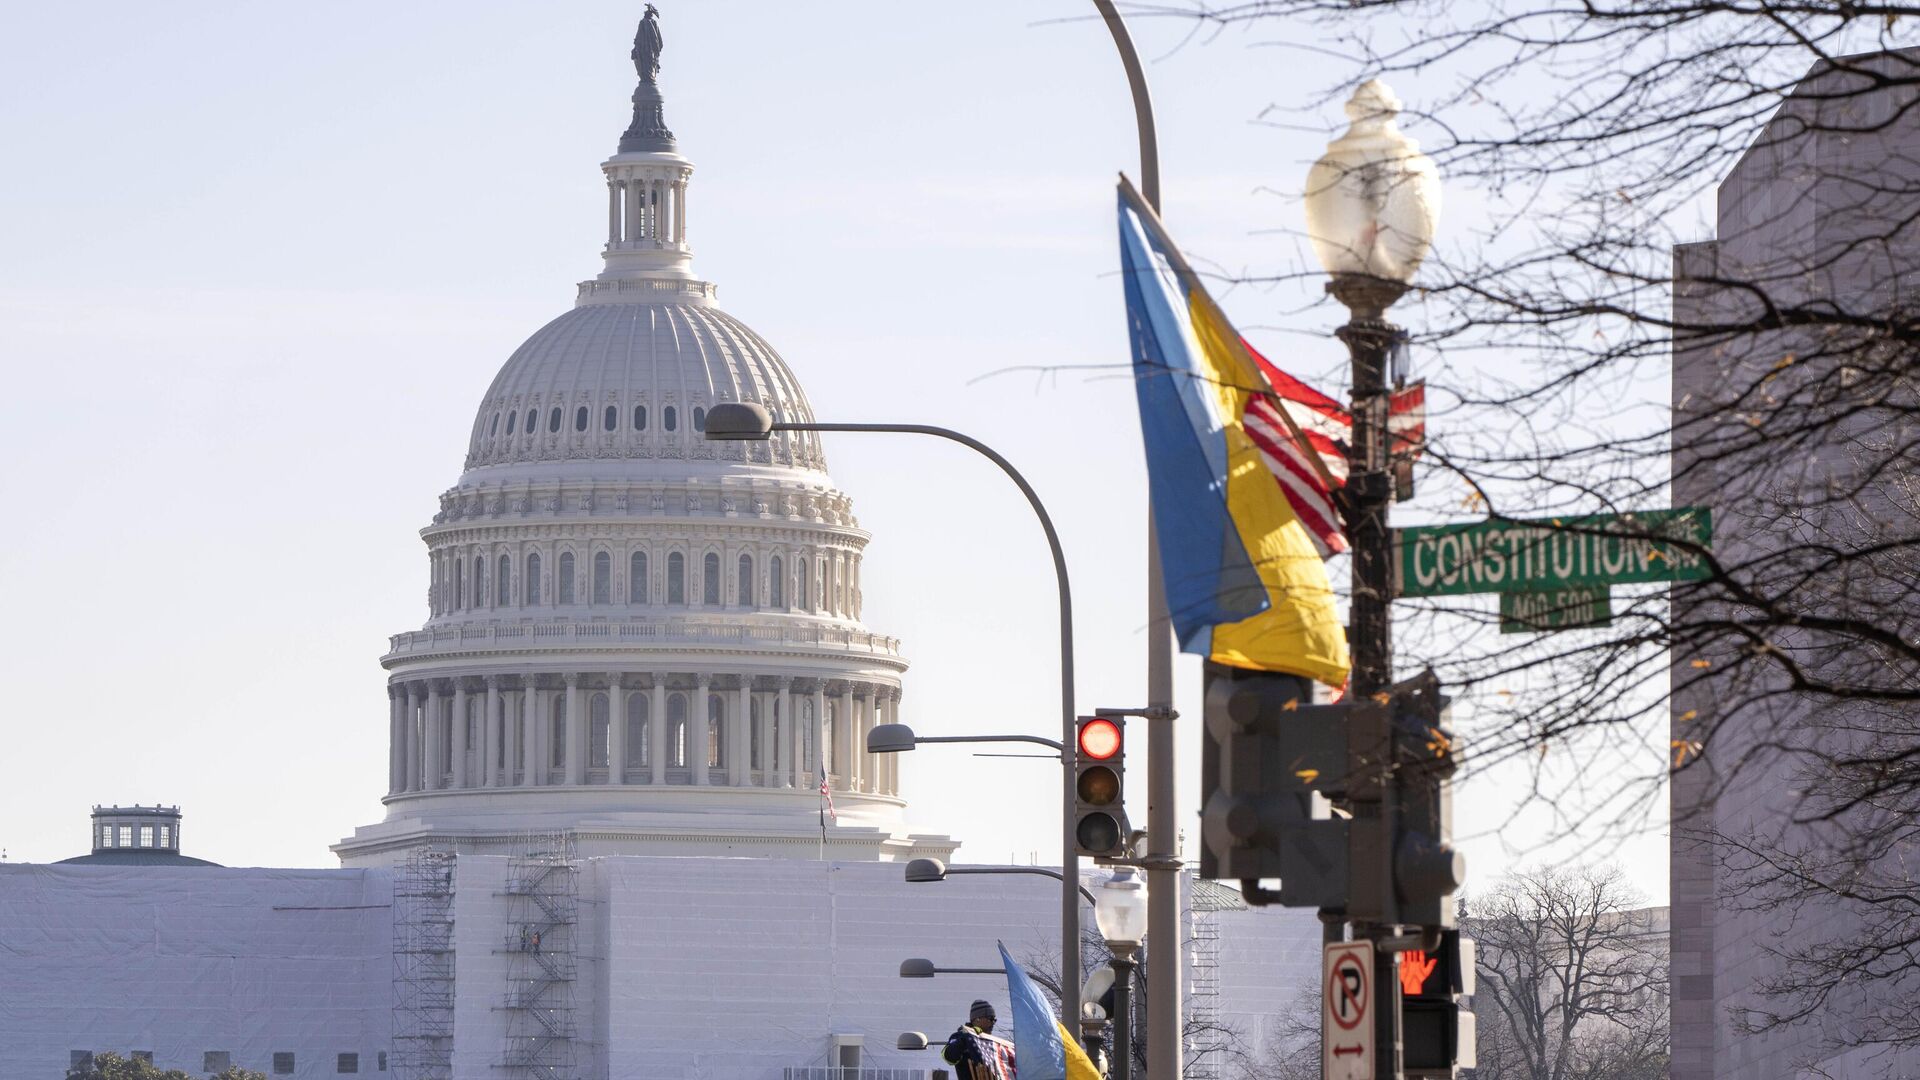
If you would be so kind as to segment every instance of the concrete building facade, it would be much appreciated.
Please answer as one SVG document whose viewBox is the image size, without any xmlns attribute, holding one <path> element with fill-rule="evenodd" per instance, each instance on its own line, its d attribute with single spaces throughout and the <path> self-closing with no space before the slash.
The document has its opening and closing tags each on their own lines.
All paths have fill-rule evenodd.
<svg viewBox="0 0 1920 1080">
<path fill-rule="evenodd" d="M 1784 329 L 1714 333 L 1713 326 L 1747 326 L 1763 299 L 1786 309 L 1801 304 L 1871 317 L 1905 303 L 1914 291 L 1920 236 L 1910 222 L 1920 206 L 1920 53 L 1905 51 L 1844 58 L 1812 70 L 1719 186 L 1715 238 L 1674 251 L 1674 316 L 1686 330 L 1674 345 L 1674 504 L 1713 507 L 1716 557 L 1734 570 L 1785 590 L 1807 566 L 1794 552 L 1861 543 L 1860 525 L 1891 509 L 1885 478 L 1871 478 L 1875 432 L 1846 399 L 1848 345 L 1830 333 Z M 1671 865 L 1673 1077 L 1677 1080 L 1916 1076 L 1920 1060 L 1868 1044 L 1856 1020 L 1875 1011 L 1875 995 L 1920 992 L 1912 982 L 1888 981 L 1860 996 L 1836 995 L 1801 1023 L 1743 1032 L 1751 1009 L 1781 1007 L 1761 994 L 1761 985 L 1787 971 L 1781 950 L 1858 933 L 1860 913 L 1837 901 L 1793 909 L 1762 904 L 1734 843 L 1822 846 L 1830 839 L 1799 820 L 1809 805 L 1808 762 L 1844 744 L 1853 706 L 1795 693 L 1778 667 L 1738 663 L 1731 634 L 1725 645 L 1674 658 L 1672 741 L 1685 766 L 1673 775 Z M 1844 663 L 1811 634 L 1769 624 L 1772 646 L 1845 682 Z M 1768 443 L 1749 436 L 1786 415 L 1819 431 L 1818 438 Z M 1789 603 L 1838 614 L 1862 579 L 1826 597 L 1794 596 Z M 1728 604 L 1719 613 L 1737 623 L 1742 612 Z M 1806 391 L 1822 379 L 1839 394 Z"/>
</svg>

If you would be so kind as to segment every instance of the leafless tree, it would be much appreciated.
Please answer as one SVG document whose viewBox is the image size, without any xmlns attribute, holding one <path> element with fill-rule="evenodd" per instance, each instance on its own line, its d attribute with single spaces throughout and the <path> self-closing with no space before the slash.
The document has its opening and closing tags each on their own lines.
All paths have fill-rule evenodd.
<svg viewBox="0 0 1920 1080">
<path fill-rule="evenodd" d="M 1188 1065 L 1209 1061 L 1229 1076 L 1252 1059 L 1246 1036 L 1228 1023 L 1195 1014 L 1190 1008 L 1181 1023 Z M 1135 1077 L 1147 1075 L 1147 987 L 1154 970 L 1149 949 L 1136 955 L 1131 1038 Z M 1022 954 L 1021 965 L 1058 1011 L 1060 998 L 1059 950 L 1037 945 Z M 1082 928 L 1082 956 L 1090 972 L 1111 962 L 1111 951 L 1096 930 Z M 1109 1054 L 1118 1053 L 1118 1048 L 1109 1048 Z"/>
<path fill-rule="evenodd" d="M 1725 901 L 1775 912 L 1790 935 L 1765 941 L 1783 963 L 1741 1015 L 1753 1030 L 1818 1024 L 1830 1045 L 1920 1046 L 1911 974 L 1920 932 L 1919 843 L 1911 830 L 1920 813 L 1920 524 L 1912 494 L 1920 466 L 1920 226 L 1920 10 L 1920 4 L 1746 0 L 1243 0 L 1132 4 L 1131 14 L 1185 19 L 1199 36 L 1311 51 L 1351 62 L 1325 86 L 1284 85 L 1293 107 L 1248 107 L 1274 125 L 1324 127 L 1357 81 L 1383 75 L 1409 102 L 1402 119 L 1436 161 L 1453 203 L 1473 206 L 1470 234 L 1439 246 L 1397 314 L 1415 334 L 1434 418 L 1418 499 L 1402 519 L 1549 519 L 1689 504 L 1711 506 L 1717 521 L 1706 580 L 1617 590 L 1609 626 L 1536 636 L 1492 634 L 1493 606 L 1483 598 L 1401 601 L 1396 644 L 1403 669 L 1431 663 L 1455 696 L 1464 774 L 1519 760 L 1533 773 L 1526 816 L 1572 830 L 1641 829 L 1674 799 L 1676 839 L 1708 845 Z M 1262 275 L 1222 275 L 1222 287 L 1265 289 L 1289 316 L 1318 301 L 1321 272 L 1301 245 Z M 1807 919 L 1814 906 L 1845 917 Z"/>
<path fill-rule="evenodd" d="M 1641 1080 L 1667 1075 L 1667 970 L 1664 928 L 1636 920 L 1637 897 L 1623 885 L 1618 870 L 1610 868 L 1540 869 L 1514 875 L 1470 901 L 1462 930 L 1478 944 L 1475 1011 L 1478 1022 L 1478 1077 L 1482 1080 Z"/>
</svg>

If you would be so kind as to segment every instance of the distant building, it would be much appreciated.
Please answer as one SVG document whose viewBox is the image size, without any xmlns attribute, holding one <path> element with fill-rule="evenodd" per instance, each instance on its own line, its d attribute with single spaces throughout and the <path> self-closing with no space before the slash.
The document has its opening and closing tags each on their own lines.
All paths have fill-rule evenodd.
<svg viewBox="0 0 1920 1080">
<path fill-rule="evenodd" d="M 1860 1044 L 1857 1022 L 1877 1007 L 1873 999 L 1832 998 L 1804 1023 L 1757 1034 L 1741 1033 L 1736 1022 L 1743 1010 L 1760 1003 L 1759 984 L 1782 971 L 1781 947 L 1845 938 L 1859 926 L 1857 916 L 1838 903 L 1796 912 L 1754 906 L 1728 868 L 1726 838 L 1756 836 L 1776 843 L 1821 845 L 1821 836 L 1791 821 L 1803 804 L 1800 749 L 1837 738 L 1848 708 L 1794 694 L 1779 675 L 1721 684 L 1712 653 L 1698 660 L 1675 657 L 1672 738 L 1677 754 L 1687 754 L 1707 717 L 1716 724 L 1702 755 L 1675 774 L 1671 794 L 1672 1039 L 1674 1080 L 1920 1077 L 1920 1060 Z M 1719 186 L 1715 239 L 1675 249 L 1673 311 L 1682 326 L 1746 325 L 1758 302 L 1748 284 L 1786 305 L 1840 301 L 1848 310 L 1870 314 L 1910 300 L 1919 286 L 1920 232 L 1912 225 L 1920 204 L 1920 50 L 1849 57 L 1815 67 Z M 1886 510 L 1884 485 L 1862 480 L 1859 447 L 1882 433 L 1848 426 L 1849 403 L 1837 398 L 1822 443 L 1729 452 L 1743 426 L 1765 423 L 1770 394 L 1788 395 L 1794 381 L 1825 378 L 1842 390 L 1849 384 L 1845 352 L 1791 329 L 1741 335 L 1698 333 L 1676 340 L 1673 357 L 1675 505 L 1708 505 L 1715 511 L 1715 553 L 1732 567 L 1773 559 L 1776 580 L 1789 580 L 1792 568 L 1776 557 L 1815 543 L 1857 544 L 1856 526 Z M 1780 640 L 1791 648 L 1818 644 L 1803 635 Z M 1878 992 L 1899 993 L 1897 981 L 1882 980 Z M 1804 663 L 1850 662 L 1846 656 L 1808 659 Z M 1730 399 L 1759 385 L 1769 392 Z M 1746 701 L 1729 716 L 1725 700 Z M 1847 587 L 1872 590 L 1865 579 Z"/>
<path fill-rule="evenodd" d="M 992 967 L 1000 940 L 1018 957 L 1057 964 L 1058 890 L 1026 874 L 907 885 L 906 859 L 952 856 L 958 840 L 908 831 L 895 758 L 864 751 L 868 730 L 901 719 L 906 663 L 899 643 L 862 623 L 862 553 L 868 541 L 811 433 L 752 443 L 706 443 L 706 411 L 726 401 L 760 402 L 782 420 L 814 416 L 795 375 L 767 342 L 717 306 L 715 286 L 693 275 L 688 220 L 692 163 L 679 154 L 656 83 L 658 40 L 650 17 L 637 44 L 633 122 L 601 169 L 608 189 L 604 270 L 505 362 L 478 404 L 462 474 L 421 533 L 430 567 L 426 625 L 394 636 L 387 654 L 389 755 L 385 816 L 336 844 L 344 870 L 221 869 L 178 857 L 178 818 L 139 808 L 98 814 L 94 854 L 55 866 L 0 867 L 0 1079 L 52 1077 L 89 1052 L 142 1051 L 161 1067 L 213 1071 L 229 1063 L 294 1078 L 392 1072 L 405 1079 L 926 1080 L 939 1054 L 894 1049 L 902 1030 L 925 1030 L 939 1045 L 978 996 L 1006 1005 L 1005 982 L 973 975 L 901 980 L 900 961 L 923 956 L 943 966 Z M 1194 892 L 1180 941 L 1148 948 L 1180 962 L 1192 1015 L 1214 1033 L 1243 1030 L 1253 1053 L 1267 1014 L 1289 1009 L 1318 982 L 1320 927 L 1313 913 L 1246 909 L 1228 889 Z M 1189 1080 L 1237 1080 L 1216 1055 L 1192 1062 Z"/>
<path fill-rule="evenodd" d="M 62 865 L 73 864 L 140 866 L 212 866 L 216 864 L 182 855 L 180 849 L 180 830 L 181 814 L 178 806 L 135 807 L 94 807 L 91 816 L 92 849 L 90 854 L 60 861 Z"/>
</svg>

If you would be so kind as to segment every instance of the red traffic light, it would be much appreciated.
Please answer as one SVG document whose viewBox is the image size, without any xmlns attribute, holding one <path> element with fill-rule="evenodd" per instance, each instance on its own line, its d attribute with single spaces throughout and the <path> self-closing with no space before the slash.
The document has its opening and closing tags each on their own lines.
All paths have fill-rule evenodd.
<svg viewBox="0 0 1920 1080">
<path fill-rule="evenodd" d="M 1078 746 L 1081 757 L 1096 760 L 1106 760 L 1118 754 L 1122 747 L 1122 736 L 1119 726 L 1113 721 L 1102 717 L 1082 722 L 1078 736 Z"/>
</svg>

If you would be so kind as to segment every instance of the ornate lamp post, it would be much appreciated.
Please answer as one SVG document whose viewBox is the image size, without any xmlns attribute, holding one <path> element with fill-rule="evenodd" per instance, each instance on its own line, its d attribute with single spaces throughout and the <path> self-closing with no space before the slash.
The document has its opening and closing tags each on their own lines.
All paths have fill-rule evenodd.
<svg viewBox="0 0 1920 1080">
<path fill-rule="evenodd" d="M 1352 363 L 1353 429 L 1343 507 L 1353 556 L 1351 616 L 1352 693 L 1368 697 L 1391 683 L 1391 644 L 1388 606 L 1391 585 L 1390 540 L 1386 519 L 1393 492 L 1387 436 L 1388 392 L 1386 373 L 1388 354 L 1403 332 L 1383 318 L 1385 311 L 1401 296 L 1430 247 L 1440 208 L 1440 183 L 1433 164 L 1394 124 L 1401 103 L 1383 82 L 1373 79 L 1361 85 L 1345 105 L 1351 128 L 1333 142 L 1308 173 L 1305 203 L 1310 237 L 1318 259 L 1333 278 L 1326 289 L 1350 310 L 1350 321 L 1336 333 L 1350 350 Z"/>
<path fill-rule="evenodd" d="M 1349 632 L 1352 660 L 1349 693 L 1362 701 L 1387 688 L 1392 680 L 1390 608 L 1392 551 L 1388 515 L 1394 491 L 1388 437 L 1389 392 L 1387 370 L 1390 351 L 1405 334 L 1384 318 L 1385 310 L 1403 295 L 1431 245 L 1440 209 L 1440 183 L 1433 163 L 1394 124 L 1401 103 L 1383 82 L 1371 80 L 1361 85 L 1345 105 L 1351 125 L 1309 170 L 1305 200 L 1310 237 L 1318 258 L 1332 278 L 1326 289 L 1349 309 L 1349 321 L 1335 333 L 1349 348 L 1352 368 L 1352 437 L 1348 453 L 1348 478 L 1339 500 L 1353 557 Z M 1401 1006 L 1396 953 L 1380 947 L 1375 954 L 1377 1077 L 1398 1078 L 1401 1067 Z M 1327 941 L 1344 938 L 1345 911 L 1321 911 Z M 1392 927 L 1355 927 L 1376 938 L 1393 933 Z"/>
<path fill-rule="evenodd" d="M 1112 1075 L 1115 1080 L 1130 1080 L 1132 1064 L 1132 1022 L 1131 989 L 1135 954 L 1148 931 L 1148 887 L 1133 867 L 1122 866 L 1096 892 L 1095 911 L 1096 924 L 1109 948 L 1114 976 L 1114 997 Z M 1178 977 L 1178 956 L 1171 977 Z"/>
</svg>

